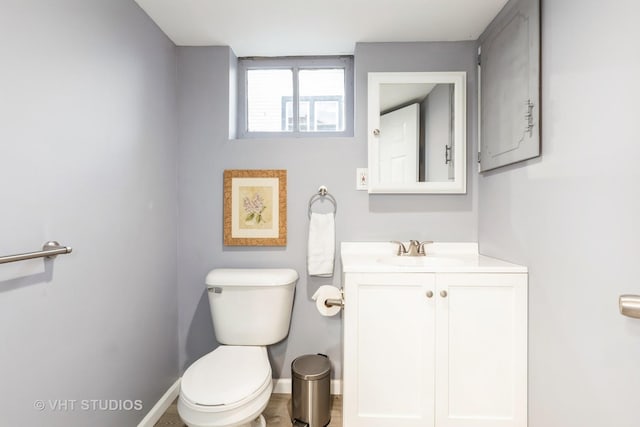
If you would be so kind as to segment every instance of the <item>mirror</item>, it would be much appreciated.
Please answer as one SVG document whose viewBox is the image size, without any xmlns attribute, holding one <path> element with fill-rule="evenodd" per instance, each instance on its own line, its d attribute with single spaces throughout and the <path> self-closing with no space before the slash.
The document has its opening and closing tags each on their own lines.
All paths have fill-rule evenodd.
<svg viewBox="0 0 640 427">
<path fill-rule="evenodd" d="M 370 72 L 368 76 L 368 125 L 369 193 L 466 193 L 466 72 Z"/>
</svg>

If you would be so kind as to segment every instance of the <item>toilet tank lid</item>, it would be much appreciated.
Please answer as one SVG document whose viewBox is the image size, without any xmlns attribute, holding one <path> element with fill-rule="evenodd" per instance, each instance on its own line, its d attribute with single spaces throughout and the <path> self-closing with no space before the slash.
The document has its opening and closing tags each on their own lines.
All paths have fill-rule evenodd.
<svg viewBox="0 0 640 427">
<path fill-rule="evenodd" d="M 209 287 L 216 286 L 282 286 L 292 284 L 298 279 L 298 275 L 296 271 L 292 269 L 260 268 L 241 269 L 237 268 L 219 268 L 211 271 L 207 274 L 206 283 Z"/>
</svg>

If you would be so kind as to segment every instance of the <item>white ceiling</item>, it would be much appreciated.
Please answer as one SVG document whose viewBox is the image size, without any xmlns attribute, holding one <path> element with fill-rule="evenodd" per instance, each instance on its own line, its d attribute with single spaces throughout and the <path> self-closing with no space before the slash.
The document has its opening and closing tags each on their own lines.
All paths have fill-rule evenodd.
<svg viewBox="0 0 640 427">
<path fill-rule="evenodd" d="M 177 45 L 185 46 L 220 45 L 229 45 L 238 56 L 270 56 L 352 54 L 356 42 L 387 42 L 475 40 L 508 0 L 262 0 L 135 0 L 168 36 Z"/>
<path fill-rule="evenodd" d="M 422 83 L 417 83 L 415 84 L 381 84 L 379 96 L 380 102 L 380 111 L 385 112 L 390 109 L 395 108 L 401 105 L 408 105 L 409 103 L 420 102 L 435 88 L 436 84 Z"/>
</svg>

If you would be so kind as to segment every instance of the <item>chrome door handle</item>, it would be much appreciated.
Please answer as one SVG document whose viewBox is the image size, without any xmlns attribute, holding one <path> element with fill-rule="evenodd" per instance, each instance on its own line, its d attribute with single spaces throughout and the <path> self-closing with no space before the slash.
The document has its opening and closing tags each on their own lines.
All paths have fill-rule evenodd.
<svg viewBox="0 0 640 427">
<path fill-rule="evenodd" d="M 636 295 L 621 295 L 619 298 L 619 305 L 620 313 L 626 316 L 636 318 L 640 318 L 640 296 Z"/>
</svg>

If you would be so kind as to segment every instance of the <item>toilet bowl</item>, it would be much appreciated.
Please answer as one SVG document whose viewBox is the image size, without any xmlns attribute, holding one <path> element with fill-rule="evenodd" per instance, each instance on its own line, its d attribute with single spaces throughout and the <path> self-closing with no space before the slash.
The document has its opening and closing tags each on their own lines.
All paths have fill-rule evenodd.
<svg viewBox="0 0 640 427">
<path fill-rule="evenodd" d="M 261 414 L 266 407 L 272 391 L 271 367 L 268 358 L 266 346 L 280 341 L 286 337 L 289 327 L 297 274 L 293 269 L 216 269 L 209 273 L 206 280 L 211 311 L 216 337 L 221 345 L 192 364 L 183 374 L 178 402 L 178 413 L 188 427 L 266 427 L 265 419 Z"/>
<path fill-rule="evenodd" d="M 189 427 L 214 427 L 231 426 L 253 427 L 266 426 L 261 415 L 267 404 L 272 391 L 271 369 L 269 363 L 266 348 L 258 346 L 221 346 L 212 352 L 202 357 L 189 367 L 182 378 L 178 409 L 181 417 Z"/>
</svg>

